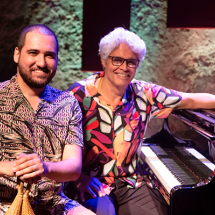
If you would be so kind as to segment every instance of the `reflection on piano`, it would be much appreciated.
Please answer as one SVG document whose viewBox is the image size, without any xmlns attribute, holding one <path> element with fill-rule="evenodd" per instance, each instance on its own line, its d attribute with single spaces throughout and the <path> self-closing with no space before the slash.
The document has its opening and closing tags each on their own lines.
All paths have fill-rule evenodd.
<svg viewBox="0 0 215 215">
<path fill-rule="evenodd" d="M 171 215 L 206 215 L 215 214 L 215 179 L 213 173 L 215 165 L 201 154 L 196 149 L 192 147 L 192 141 L 185 141 L 174 136 L 169 129 L 167 120 L 165 120 L 162 130 L 158 133 L 149 138 L 144 139 L 142 146 L 143 158 L 148 165 L 145 169 L 154 186 L 158 188 L 168 204 L 170 204 Z M 215 122 L 215 112 L 204 110 L 182 110 L 173 112 L 173 115 L 177 117 L 196 131 L 208 139 L 210 148 L 215 138 L 215 128 L 214 130 Z"/>
<path fill-rule="evenodd" d="M 215 143 L 215 110 L 206 110 L 201 109 L 197 110 L 182 110 L 174 111 L 172 115 L 179 119 L 183 122 L 189 126 L 194 130 L 203 136 L 208 140 L 209 154 L 211 157 L 212 160 L 213 148 L 214 148 L 213 144 Z"/>
</svg>

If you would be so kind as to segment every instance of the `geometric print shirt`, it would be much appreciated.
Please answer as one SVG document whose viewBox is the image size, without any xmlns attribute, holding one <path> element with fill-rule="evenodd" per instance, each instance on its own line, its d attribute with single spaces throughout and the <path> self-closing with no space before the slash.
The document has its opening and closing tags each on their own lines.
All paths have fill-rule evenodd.
<svg viewBox="0 0 215 215">
<path fill-rule="evenodd" d="M 101 80 L 104 75 L 104 72 L 99 72 L 94 74 L 87 79 L 75 83 L 67 89 L 72 94 L 74 94 L 80 105 L 82 111 L 83 119 L 82 123 L 84 139 L 84 150 L 82 170 L 85 174 L 98 178 L 102 182 L 110 186 L 114 186 L 114 180 L 117 178 L 127 182 L 130 187 L 138 187 L 141 183 L 138 179 L 139 176 L 137 170 L 138 161 L 141 153 L 141 144 L 148 122 L 153 118 L 163 118 L 168 116 L 175 107 L 179 105 L 181 97 L 177 91 L 168 89 L 151 83 L 147 83 L 143 81 L 133 80 L 128 86 L 124 95 L 119 102 L 117 106 L 113 108 L 107 104 L 102 96 L 97 90 L 95 85 L 99 86 Z"/>
<path fill-rule="evenodd" d="M 47 85 L 40 97 L 40 102 L 36 111 L 33 110 L 30 104 L 23 94 L 16 80 L 16 75 L 9 81 L 0 83 L 0 161 L 14 161 L 18 155 L 22 153 L 37 153 L 43 161 L 56 162 L 62 160 L 62 155 L 65 144 L 74 144 L 83 147 L 83 139 L 82 126 L 81 122 L 82 118 L 81 110 L 77 101 L 74 96 Z M 57 182 L 42 176 L 37 185 L 33 184 L 30 191 L 29 196 L 34 208 L 39 202 L 45 210 L 45 207 L 50 208 L 60 203 L 65 205 L 69 200 L 62 195 L 62 183 Z M 5 176 L 0 178 L 0 209 L 12 202 L 16 194 L 16 177 L 9 177 Z"/>
</svg>

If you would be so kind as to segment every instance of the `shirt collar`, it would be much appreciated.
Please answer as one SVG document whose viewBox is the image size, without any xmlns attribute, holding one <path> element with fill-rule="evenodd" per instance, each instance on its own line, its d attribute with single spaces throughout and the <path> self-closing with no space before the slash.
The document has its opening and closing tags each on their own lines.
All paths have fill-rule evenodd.
<svg viewBox="0 0 215 215">
<path fill-rule="evenodd" d="M 104 77 L 104 72 L 97 72 L 95 73 L 86 79 L 85 86 L 85 97 L 90 97 L 95 96 L 98 92 L 95 86 L 96 80 L 102 77 Z"/>
<path fill-rule="evenodd" d="M 56 100 L 59 96 L 60 95 L 64 92 L 59 90 L 55 88 L 54 88 L 49 85 L 46 85 L 45 89 L 44 90 L 40 96 L 40 99 L 45 101 L 52 102 L 56 101 Z"/>
<path fill-rule="evenodd" d="M 90 97 L 94 96 L 99 93 L 98 92 L 95 86 L 96 80 L 97 79 L 103 77 L 104 77 L 104 71 L 100 72 L 97 72 L 92 75 L 86 79 L 85 88 L 85 95 L 86 97 Z M 131 100 L 133 96 L 134 92 L 132 87 L 132 83 L 129 83 L 129 84 L 124 95 L 123 94 L 122 100 L 121 100 L 123 104 L 124 104 Z"/>
<path fill-rule="evenodd" d="M 45 89 L 44 90 L 40 96 L 40 99 L 44 101 L 50 102 L 54 102 L 59 96 L 59 95 L 63 93 L 64 92 L 57 89 L 50 86 L 51 85 L 46 85 Z M 16 76 L 17 75 L 13 76 L 9 82 L 9 83 L 8 87 L 11 94 L 16 97 L 17 96 L 22 96 L 23 94 L 21 90 L 19 85 L 16 80 Z"/>
</svg>

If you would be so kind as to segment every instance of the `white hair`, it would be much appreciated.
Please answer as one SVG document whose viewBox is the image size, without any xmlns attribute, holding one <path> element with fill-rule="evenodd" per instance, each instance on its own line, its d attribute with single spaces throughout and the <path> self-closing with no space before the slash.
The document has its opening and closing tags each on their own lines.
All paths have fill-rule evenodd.
<svg viewBox="0 0 215 215">
<path fill-rule="evenodd" d="M 128 45 L 133 52 L 137 54 L 140 61 L 140 62 L 144 59 L 146 51 L 146 48 L 145 43 L 139 36 L 132 32 L 121 27 L 117 27 L 119 28 L 116 28 L 108 34 L 101 39 L 99 45 L 99 54 L 101 58 L 102 59 L 106 61 L 109 55 L 120 43 L 124 43 Z"/>
</svg>

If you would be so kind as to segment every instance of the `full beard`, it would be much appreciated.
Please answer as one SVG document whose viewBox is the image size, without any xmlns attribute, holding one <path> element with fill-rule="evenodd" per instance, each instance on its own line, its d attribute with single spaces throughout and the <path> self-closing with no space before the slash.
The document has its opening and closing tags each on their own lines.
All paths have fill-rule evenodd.
<svg viewBox="0 0 215 215">
<path fill-rule="evenodd" d="M 37 76 L 39 80 L 36 80 L 32 78 L 31 74 L 33 70 L 34 69 L 29 69 L 29 71 L 25 70 L 19 63 L 18 65 L 18 69 L 19 73 L 23 80 L 29 87 L 36 88 L 42 88 L 46 86 L 52 79 L 54 76 L 54 72 L 52 75 L 50 71 L 51 70 L 46 69 L 45 71 L 47 74 L 51 74 L 47 77 L 41 76 Z"/>
</svg>

